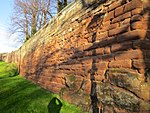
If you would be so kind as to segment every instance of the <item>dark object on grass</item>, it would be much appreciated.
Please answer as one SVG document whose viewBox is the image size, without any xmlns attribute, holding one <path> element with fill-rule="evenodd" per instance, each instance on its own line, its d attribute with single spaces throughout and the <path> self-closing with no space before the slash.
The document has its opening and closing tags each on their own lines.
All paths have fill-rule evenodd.
<svg viewBox="0 0 150 113">
<path fill-rule="evenodd" d="M 58 98 L 55 97 L 53 98 L 52 99 L 48 105 L 48 112 L 51 113 L 60 113 L 61 108 L 63 104 L 62 103 Z"/>
</svg>

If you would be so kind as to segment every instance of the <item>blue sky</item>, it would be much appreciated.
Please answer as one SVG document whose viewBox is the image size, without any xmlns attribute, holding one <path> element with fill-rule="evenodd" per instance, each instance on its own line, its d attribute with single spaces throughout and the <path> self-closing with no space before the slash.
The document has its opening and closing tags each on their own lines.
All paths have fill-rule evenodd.
<svg viewBox="0 0 150 113">
<path fill-rule="evenodd" d="M 16 35 L 10 35 L 9 31 L 8 30 L 8 29 L 10 25 L 10 18 L 12 14 L 13 6 L 13 0 L 1 0 L 0 3 L 0 53 L 6 52 L 10 52 L 17 49 L 20 45 L 21 44 L 17 43 L 18 36 Z"/>
</svg>

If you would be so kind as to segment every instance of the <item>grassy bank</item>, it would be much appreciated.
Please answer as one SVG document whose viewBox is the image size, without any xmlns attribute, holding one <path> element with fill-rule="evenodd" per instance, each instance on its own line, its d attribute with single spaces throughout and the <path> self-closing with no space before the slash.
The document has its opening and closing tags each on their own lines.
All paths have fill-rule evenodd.
<svg viewBox="0 0 150 113">
<path fill-rule="evenodd" d="M 17 69 L 15 65 L 13 64 L 9 64 L 4 62 L 0 62 L 0 113 L 83 113 L 79 108 L 64 101 L 60 99 L 58 95 L 54 94 L 43 89 L 18 75 L 17 74 Z"/>
</svg>

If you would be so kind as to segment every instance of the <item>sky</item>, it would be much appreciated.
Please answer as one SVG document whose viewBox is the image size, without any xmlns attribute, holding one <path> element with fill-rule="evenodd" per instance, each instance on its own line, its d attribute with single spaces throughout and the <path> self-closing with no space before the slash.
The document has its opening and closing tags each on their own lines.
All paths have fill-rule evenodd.
<svg viewBox="0 0 150 113">
<path fill-rule="evenodd" d="M 11 36 L 9 31 L 8 29 L 10 25 L 10 18 L 12 14 L 13 6 L 13 0 L 1 0 L 0 3 L 0 53 L 9 52 L 13 51 L 20 47 L 21 44 L 18 42 L 18 38 L 17 34 L 12 35 Z"/>
</svg>

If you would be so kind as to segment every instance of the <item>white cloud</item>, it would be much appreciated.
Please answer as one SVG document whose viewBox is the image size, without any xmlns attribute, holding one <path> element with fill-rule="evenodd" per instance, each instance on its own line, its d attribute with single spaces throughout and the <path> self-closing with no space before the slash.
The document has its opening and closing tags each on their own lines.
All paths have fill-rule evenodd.
<svg viewBox="0 0 150 113">
<path fill-rule="evenodd" d="M 14 35 L 9 35 L 11 34 L 7 31 L 5 26 L 1 24 L 0 25 L 0 53 L 9 52 L 13 51 L 20 47 L 21 43 L 18 42 L 18 37 L 15 33 Z"/>
</svg>

